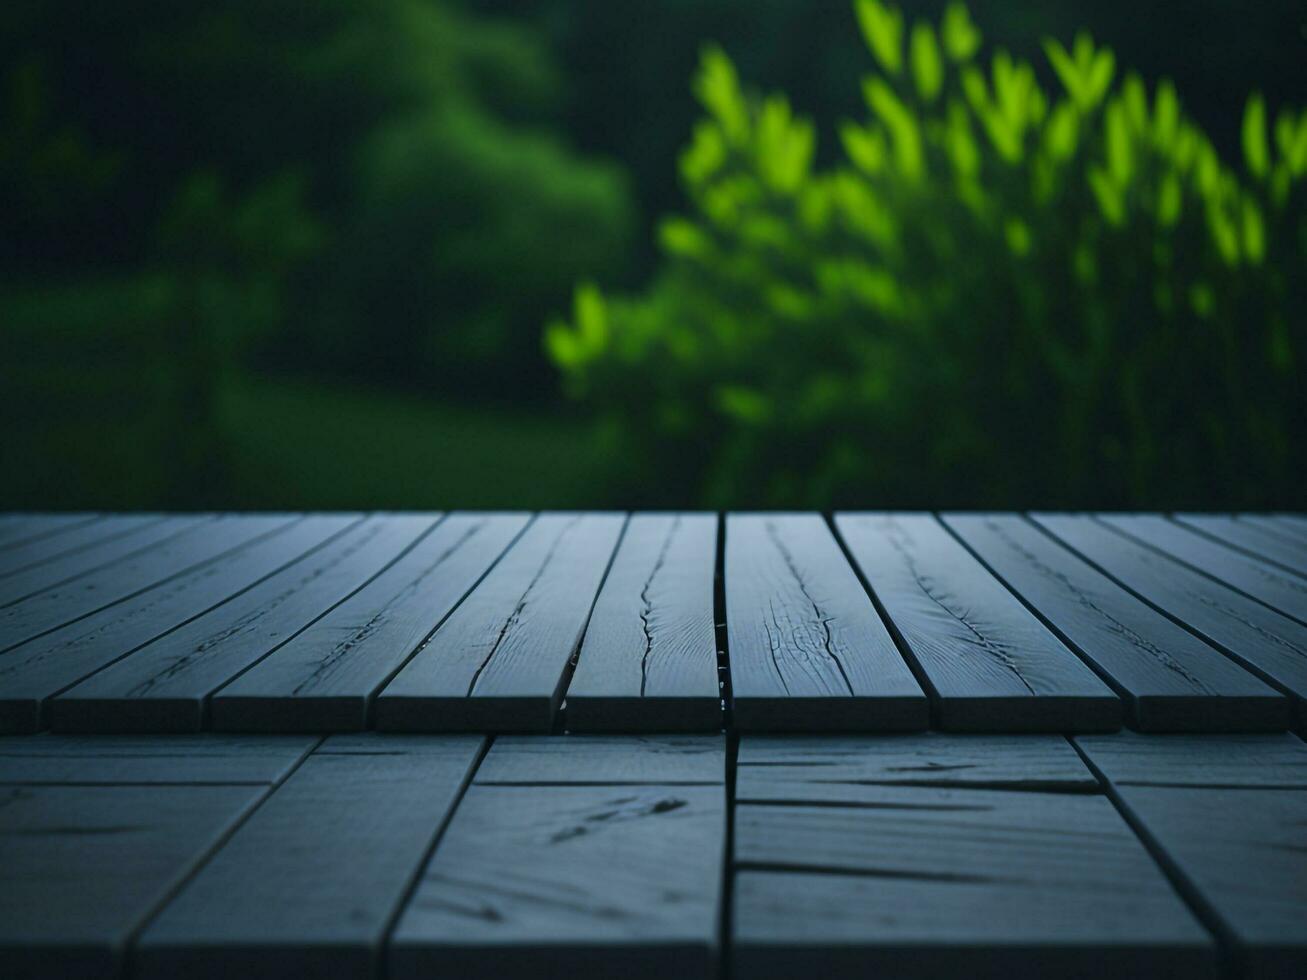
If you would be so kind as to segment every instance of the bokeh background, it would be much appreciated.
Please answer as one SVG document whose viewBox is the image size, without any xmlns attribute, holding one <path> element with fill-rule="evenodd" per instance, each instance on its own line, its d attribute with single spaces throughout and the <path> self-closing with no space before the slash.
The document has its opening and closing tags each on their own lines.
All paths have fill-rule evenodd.
<svg viewBox="0 0 1307 980">
<path fill-rule="evenodd" d="M 0 508 L 340 508 L 649 506 L 1303 508 L 1307 246 L 1307 10 L 1301 2 L 989 0 L 970 4 L 778 0 L 121 0 L 7 0 L 0 16 Z"/>
</svg>

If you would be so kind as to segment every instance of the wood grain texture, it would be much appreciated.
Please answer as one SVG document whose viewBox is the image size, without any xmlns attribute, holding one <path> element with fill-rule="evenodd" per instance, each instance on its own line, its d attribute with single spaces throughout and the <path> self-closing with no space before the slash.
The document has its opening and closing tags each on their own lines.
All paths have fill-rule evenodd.
<svg viewBox="0 0 1307 980">
<path fill-rule="evenodd" d="M 477 736 L 374 736 L 351 739 L 335 750 L 329 740 L 280 786 L 153 921 L 134 947 L 134 976 L 138 978 L 267 978 L 325 976 L 366 980 L 377 975 L 384 933 L 483 750 L 484 739 Z"/>
<path fill-rule="evenodd" d="M 264 786 L 11 786 L 0 788 L 0 975 L 23 980 L 79 978 L 111 978 L 119 975 L 124 944 L 130 934 L 266 791 Z"/>
<path fill-rule="evenodd" d="M 1280 566 L 1299 575 L 1307 575 L 1307 545 L 1292 535 L 1276 533 L 1227 515 L 1195 514 L 1174 514 L 1176 521 L 1211 537 L 1223 541 L 1252 555 Z"/>
<path fill-rule="evenodd" d="M 1307 516 L 1284 513 L 1278 513 L 1271 515 L 1257 515 L 1243 514 L 1239 515 L 1239 520 L 1246 520 L 1264 525 L 1269 526 L 1278 534 L 1291 533 L 1297 540 L 1307 543 Z"/>
<path fill-rule="evenodd" d="M 722 721 L 714 623 L 714 577 L 718 520 L 714 514 L 634 514 L 630 519 L 590 619 L 566 698 L 567 726 L 574 731 L 707 731 L 720 729 Z"/>
<path fill-rule="evenodd" d="M 951 514 L 942 519 L 1012 591 L 1023 599 L 1057 635 L 1095 667 L 1124 699 L 1130 726 L 1143 731 L 1282 731 L 1290 723 L 1290 705 L 1284 696 L 1117 585 L 1018 515 Z"/>
<path fill-rule="evenodd" d="M 958 731 L 1070 731 L 1119 729 L 1123 711 L 1120 699 L 1015 598 L 931 516 L 920 514 L 839 514 L 835 523 L 851 554 L 930 687 L 940 729 Z"/>
<path fill-rule="evenodd" d="M 720 736 L 688 735 L 579 735 L 556 738 L 533 736 L 500 736 L 475 776 L 478 784 L 588 784 L 612 786 L 634 784 L 725 784 L 725 740 Z"/>
<path fill-rule="evenodd" d="M 47 703 L 46 712 L 50 726 L 57 731 L 197 731 L 205 724 L 206 698 L 217 688 L 298 633 L 385 568 L 433 524 L 432 516 L 370 517 L 249 590 L 100 671 Z"/>
<path fill-rule="evenodd" d="M 1212 978 L 1216 973 L 1215 947 L 1108 800 L 1098 794 L 1079 792 L 1088 772 L 1064 740 L 1048 736 L 1008 737 L 1011 747 L 1041 742 L 1043 759 L 1026 756 L 1008 764 L 1004 747 L 995 737 L 931 736 L 832 741 L 837 761 L 829 769 L 897 778 L 905 774 L 957 780 L 953 785 L 890 785 L 858 781 L 856 798 L 839 794 L 811 768 L 806 800 L 785 766 L 760 766 L 754 737 L 742 737 L 735 828 L 732 964 L 739 976 L 905 977 L 1154 976 L 1159 969 Z M 985 767 L 1014 780 L 1001 790 L 966 784 L 970 766 Z M 1028 779 L 1032 770 L 1054 778 L 1040 784 Z M 918 756 L 894 745 L 926 747 Z"/>
<path fill-rule="evenodd" d="M 167 517 L 160 515 L 107 517 L 103 522 L 118 526 L 121 532 L 97 543 L 49 561 L 36 564 L 0 579 L 0 606 L 8 606 L 96 570 L 109 566 L 123 558 L 143 552 L 189 528 L 195 527 L 210 518 L 196 515 Z"/>
<path fill-rule="evenodd" d="M 214 729 L 237 731 L 359 731 L 367 727 L 373 697 L 497 560 L 527 522 L 527 514 L 450 515 L 403 556 L 362 589 L 214 695 L 210 702 Z"/>
<path fill-rule="evenodd" d="M 744 731 L 791 730 L 921 730 L 929 725 L 928 701 L 822 518 L 813 514 L 732 514 L 727 517 L 724 576 L 734 725 Z"/>
<path fill-rule="evenodd" d="M 47 513 L 12 513 L 0 514 L 0 552 L 32 543 L 41 539 L 50 538 L 99 519 L 101 514 L 87 512 L 57 514 Z"/>
<path fill-rule="evenodd" d="M 1295 706 L 1295 725 L 1301 729 L 1307 725 L 1307 627 L 1181 564 L 1114 531 L 1086 515 L 1066 514 L 1031 514 L 1032 518 L 1048 531 L 1128 589 L 1234 659 L 1273 686 L 1291 695 Z"/>
<path fill-rule="evenodd" d="M 1295 980 L 1307 974 L 1307 849 L 1304 845 L 1304 829 L 1307 825 L 1307 790 L 1181 788 L 1126 785 L 1117 790 L 1128 813 L 1220 922 L 1235 944 L 1242 974 L 1260 980 Z"/>
<path fill-rule="evenodd" d="M 1307 622 L 1307 579 L 1221 543 L 1180 524 L 1157 515 L 1139 514 L 1100 514 L 1099 519 L 1115 529 L 1184 563 L 1194 569 L 1264 603 L 1301 622 Z"/>
<path fill-rule="evenodd" d="M 53 535 L 42 536 L 6 549 L 0 549 L 0 582 L 22 572 L 32 570 L 39 566 L 70 558 L 80 552 L 112 541 L 163 519 L 163 515 L 124 515 L 104 518 L 75 525 Z"/>
<path fill-rule="evenodd" d="M 1112 735 L 1075 736 L 1074 741 L 1106 779 L 1117 785 L 1191 786 L 1213 788 L 1236 787 L 1307 789 L 1307 744 L 1292 735 L 1231 735 L 1209 736 L 1187 735 L 1148 736 L 1124 732 Z"/>
<path fill-rule="evenodd" d="M 0 731 L 36 731 L 42 724 L 43 703 L 76 682 L 230 598 L 346 529 L 356 518 L 344 516 L 312 516 L 289 523 L 262 538 L 134 596 L 0 654 Z"/>
<path fill-rule="evenodd" d="M 136 553 L 0 609 L 0 651 L 4 651 L 126 599 L 219 557 L 273 531 L 288 520 L 285 516 L 226 516 L 213 519 L 177 519 L 184 527 L 177 533 Z M 147 535 L 160 525 L 156 525 L 141 534 Z"/>
<path fill-rule="evenodd" d="M 722 785 L 592 785 L 584 765 L 572 785 L 498 785 L 482 782 L 478 772 L 399 921 L 388 952 L 388 975 L 394 978 L 441 977 L 566 978 L 597 976 L 706 978 L 714 975 L 725 841 L 725 791 Z M 535 739 L 554 748 L 559 757 L 552 769 L 563 768 L 586 736 Z M 650 739 L 628 739 L 625 772 L 646 769 L 636 757 L 649 749 Z M 490 765 L 498 749 L 496 742 L 485 761 Z M 723 764 L 719 738 L 717 764 Z"/>
<path fill-rule="evenodd" d="M 179 736 L 83 736 L 43 735 L 0 738 L 0 785 L 112 784 L 270 784 L 283 778 L 314 745 L 315 740 L 304 736 L 275 736 L 239 737 L 203 734 Z"/>
<path fill-rule="evenodd" d="M 973 735 L 961 737 L 932 733 L 909 735 L 821 736 L 776 736 L 746 735 L 741 737 L 736 770 L 736 801 L 775 801 L 826 802 L 855 801 L 864 793 L 886 785 L 1088 793 L 1098 792 L 1098 783 L 1066 740 L 1056 735 Z"/>
<path fill-rule="evenodd" d="M 424 731 L 549 731 L 560 702 L 572 656 L 576 651 L 602 580 L 624 524 L 622 514 L 556 513 L 539 515 L 495 567 L 376 698 L 376 725 L 380 729 Z"/>
</svg>

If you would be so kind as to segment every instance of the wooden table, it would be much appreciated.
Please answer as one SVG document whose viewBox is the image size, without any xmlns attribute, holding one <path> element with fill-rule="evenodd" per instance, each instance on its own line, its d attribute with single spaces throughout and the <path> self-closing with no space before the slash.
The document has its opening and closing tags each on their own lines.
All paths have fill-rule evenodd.
<svg viewBox="0 0 1307 980">
<path fill-rule="evenodd" d="M 770 977 L 1307 976 L 1307 519 L 1293 515 L 877 514 L 560 513 L 0 515 L 0 798 L 0 976 Z"/>
</svg>

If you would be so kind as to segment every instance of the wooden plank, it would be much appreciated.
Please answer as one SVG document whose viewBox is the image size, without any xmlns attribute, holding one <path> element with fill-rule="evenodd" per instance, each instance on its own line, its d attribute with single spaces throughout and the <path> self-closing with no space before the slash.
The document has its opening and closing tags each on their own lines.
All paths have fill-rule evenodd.
<svg viewBox="0 0 1307 980">
<path fill-rule="evenodd" d="M 1076 736 L 1074 740 L 1102 775 L 1116 785 L 1193 786 L 1212 788 L 1238 787 L 1307 789 L 1307 744 L 1292 735 L 1232 735 L 1210 736 L 1188 735 L 1147 736 L 1124 732 L 1118 734 L 1098 736 Z"/>
<path fill-rule="evenodd" d="M 1298 978 L 1307 973 L 1307 848 L 1302 847 L 1307 819 L 1307 790 L 1302 784 L 1301 751 L 1291 754 L 1285 741 L 1272 739 L 1226 740 L 1208 739 L 1206 745 L 1173 743 L 1160 752 L 1140 746 L 1141 752 L 1121 753 L 1106 741 L 1084 740 L 1082 746 L 1089 760 L 1109 776 L 1118 803 L 1196 903 L 1235 949 L 1235 973 L 1257 978 Z M 1293 783 L 1293 788 L 1265 788 L 1273 780 L 1278 785 Z M 1264 783 L 1247 780 L 1249 774 L 1259 774 Z M 1177 777 L 1195 784 L 1175 786 Z M 1196 785 L 1205 779 L 1219 785 Z"/>
<path fill-rule="evenodd" d="M 1301 539 L 1307 539 L 1307 515 L 1286 513 L 1281 512 L 1270 516 L 1274 520 L 1278 528 L 1291 530 Z"/>
<path fill-rule="evenodd" d="M 350 516 L 313 516 L 288 522 L 270 534 L 132 597 L 0 654 L 0 731 L 36 731 L 42 724 L 43 703 L 80 680 L 234 596 L 342 531 L 357 520 Z"/>
<path fill-rule="evenodd" d="M 1139 514 L 1101 514 L 1098 518 L 1115 529 L 1186 564 L 1197 571 L 1226 584 L 1301 622 L 1307 623 L 1307 579 L 1209 538 L 1186 526 L 1157 515 Z"/>
<path fill-rule="evenodd" d="M 108 517 L 76 524 L 52 535 L 43 535 L 35 539 L 0 551 L 0 580 L 56 560 L 70 557 L 80 551 L 131 533 L 163 519 L 163 515 L 131 515 Z"/>
<path fill-rule="evenodd" d="M 732 514 L 727 517 L 724 576 L 734 725 L 741 730 L 919 730 L 928 726 L 930 705 L 821 516 L 813 514 Z"/>
<path fill-rule="evenodd" d="M 30 980 L 116 977 L 120 973 L 124 945 L 130 934 L 265 793 L 265 786 L 15 786 L 0 788 L 0 975 Z"/>
<path fill-rule="evenodd" d="M 939 734 L 914 735 L 810 736 L 749 736 L 741 739 L 736 770 L 736 802 L 826 802 L 855 801 L 881 785 L 1087 793 L 1098 792 L 1098 783 L 1063 737 L 1054 735 L 973 735 L 963 738 Z"/>
<path fill-rule="evenodd" d="M 399 921 L 387 953 L 388 977 L 576 978 L 601 975 L 633 978 L 713 977 L 716 965 L 726 821 L 724 785 L 593 785 L 583 761 L 578 769 L 581 784 L 535 786 L 483 784 L 478 777 L 469 789 Z M 571 758 L 585 759 L 590 744 L 605 744 L 606 765 L 612 761 L 608 743 L 591 743 L 585 735 L 535 739 L 554 748 L 559 758 L 555 773 Z M 648 751 L 651 739 L 628 739 L 628 751 L 633 755 Z M 715 745 L 720 772 L 724 765 L 723 739 L 702 743 Z M 646 768 L 633 757 L 622 768 L 634 772 Z M 699 771 L 699 752 L 692 756 L 689 771 Z M 487 756 L 488 765 L 499 749 L 498 742 Z"/>
<path fill-rule="evenodd" d="M 547 731 L 551 727 L 566 681 L 566 675 L 625 520 L 620 514 L 540 514 L 494 568 L 375 700 L 377 728 L 396 730 L 435 731 Z"/>
<path fill-rule="evenodd" d="M 485 743 L 480 736 L 374 736 L 328 741 L 273 793 L 146 929 L 133 950 L 134 978 L 267 978 L 324 976 L 367 980 L 379 974 L 381 940 L 471 773 Z"/>
<path fill-rule="evenodd" d="M 752 779 L 758 796 L 786 803 L 740 802 L 736 809 L 732 957 L 735 975 L 752 978 L 893 976 L 913 978 L 1047 976 L 1152 978 L 1160 972 L 1215 978 L 1218 966 L 1214 946 L 1107 798 L 1079 792 L 980 789 L 961 783 L 951 786 L 861 785 L 858 799 L 831 798 L 828 785 L 813 781 L 810 801 L 786 798 L 787 777 L 769 788 L 765 766 Z M 985 765 L 1004 767 L 1002 751 L 978 752 L 969 738 L 921 737 L 930 758 L 985 758 Z M 832 738 L 829 753 L 859 758 L 877 753 L 876 745 Z M 1011 766 L 1011 775 L 1021 776 L 1030 766 L 1024 758 Z M 741 741 L 741 755 L 752 754 L 747 735 Z M 1085 773 L 1066 785 L 1077 787 Z"/>
<path fill-rule="evenodd" d="M 99 519 L 99 514 L 85 512 L 71 513 L 12 513 L 0 515 L 0 551 L 28 544 L 41 539 L 54 536 Z"/>
<path fill-rule="evenodd" d="M 1307 627 L 1157 552 L 1123 536 L 1086 515 L 1058 514 L 1031 514 L 1039 524 L 1128 589 L 1234 659 L 1268 683 L 1293 696 L 1297 728 L 1307 726 Z"/>
<path fill-rule="evenodd" d="M 41 563 L 0 579 L 0 606 L 8 606 L 98 569 L 102 569 L 124 558 L 145 552 L 159 543 L 174 537 L 186 529 L 195 527 L 211 518 L 195 515 L 164 518 L 160 514 L 106 518 L 105 522 L 118 527 L 122 532 L 89 547 L 49 562 Z"/>
<path fill-rule="evenodd" d="M 170 538 L 101 569 L 92 571 L 0 610 L 0 653 L 160 584 L 177 575 L 199 567 L 272 531 L 287 521 L 284 516 L 228 516 L 197 521 Z"/>
<path fill-rule="evenodd" d="M 391 679 L 409 657 L 477 583 L 526 524 L 526 514 L 457 514 L 447 518 L 372 582 L 215 694 L 211 700 L 213 728 L 234 731 L 357 731 L 368 727 L 373 696 Z"/>
<path fill-rule="evenodd" d="M 944 515 L 944 520 L 1002 582 L 1026 602 L 1061 639 L 1095 667 L 1125 701 L 1130 726 L 1145 731 L 1254 731 L 1283 730 L 1290 724 L 1290 702 L 1219 652 L 1147 606 L 1018 515 L 954 515 Z"/>
<path fill-rule="evenodd" d="M 495 746 L 478 770 L 476 780 L 479 785 L 500 784 L 506 785 L 587 784 L 612 786 L 635 784 L 724 784 L 726 777 L 722 738 L 696 735 L 577 735 L 564 740 L 534 736 L 502 736 L 496 739 Z"/>
<path fill-rule="evenodd" d="M 203 734 L 178 736 L 85 736 L 43 735 L 0 738 L 0 785 L 212 784 L 270 784 L 283 778 L 314 745 L 315 740 L 304 736 L 273 736 L 239 737 Z"/>
<path fill-rule="evenodd" d="M 1276 534 L 1226 515 L 1196 514 L 1179 513 L 1174 516 L 1177 521 L 1218 540 L 1300 575 L 1307 575 L 1307 547 L 1289 534 Z"/>
<path fill-rule="evenodd" d="M 1123 709 L 1120 699 L 953 538 L 933 517 L 921 514 L 839 514 L 836 527 L 929 687 L 940 728 L 955 731 L 1069 731 L 1112 730 L 1120 727 Z"/>
<path fill-rule="evenodd" d="M 397 517 L 373 517 L 363 521 L 247 591 L 98 672 L 46 704 L 48 724 L 56 731 L 198 731 L 205 723 L 206 699 L 214 690 L 282 644 L 374 577 L 434 524 L 431 515 Z"/>
<path fill-rule="evenodd" d="M 631 517 L 591 617 L 566 698 L 567 726 L 573 731 L 708 731 L 721 729 L 722 719 L 714 622 L 714 577 L 718 521 L 714 514 L 638 514 Z"/>
<path fill-rule="evenodd" d="M 1307 546 L 1307 520 L 1284 515 L 1240 514 L 1236 518 L 1241 522 L 1246 522 L 1278 537 L 1288 536 L 1302 544 Z"/>
</svg>

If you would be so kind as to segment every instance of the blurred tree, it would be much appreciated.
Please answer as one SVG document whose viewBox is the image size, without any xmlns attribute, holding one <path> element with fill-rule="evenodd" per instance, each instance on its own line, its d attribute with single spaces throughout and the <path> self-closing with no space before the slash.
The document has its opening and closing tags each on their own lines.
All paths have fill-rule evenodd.
<svg viewBox="0 0 1307 980">
<path fill-rule="evenodd" d="M 693 87 L 705 111 L 679 164 L 693 214 L 664 221 L 658 234 L 665 265 L 648 292 L 606 301 L 591 285 L 578 288 L 572 322 L 551 325 L 545 341 L 573 390 L 603 407 L 623 428 L 641 468 L 628 490 L 651 503 L 697 498 L 713 505 L 1042 506 L 1300 506 L 1307 403 L 1298 383 L 1307 337 L 1307 207 L 1307 113 L 1251 96 L 1241 117 L 1241 168 L 1229 167 L 1165 80 L 1149 88 L 1082 32 L 1068 49 L 1049 39 L 1043 59 L 1055 83 L 1042 85 L 1032 65 L 1000 48 L 982 57 L 980 33 L 961 4 L 950 4 L 939 21 L 911 20 L 878 0 L 856 0 L 856 24 L 876 68 L 861 81 L 865 112 L 839 126 L 840 161 L 827 169 L 817 164 L 815 126 L 793 114 L 785 96 L 755 97 L 741 89 L 733 63 L 716 47 L 706 50 Z"/>
<path fill-rule="evenodd" d="M 172 241 L 159 232 L 179 191 L 202 177 L 220 183 L 225 202 L 204 215 L 250 273 L 285 292 L 276 318 L 253 317 L 270 328 L 264 347 L 288 368 L 314 367 L 521 399 L 548 379 L 532 333 L 544 311 L 566 298 L 565 283 L 589 268 L 620 270 L 629 220 L 627 184 L 616 167 L 575 156 L 551 131 L 560 82 L 547 50 L 522 26 L 475 18 L 435 0 L 331 0 L 310 4 L 279 0 L 134 0 L 93 6 L 67 0 L 16 0 L 0 12 L 0 74 L 9 102 L 0 123 L 1 280 L 171 264 Z M 272 182 L 295 187 L 296 211 L 280 218 L 305 222 L 305 229 L 278 232 L 315 248 L 296 248 L 293 263 L 271 258 L 278 249 L 224 231 L 225 213 Z"/>
</svg>

